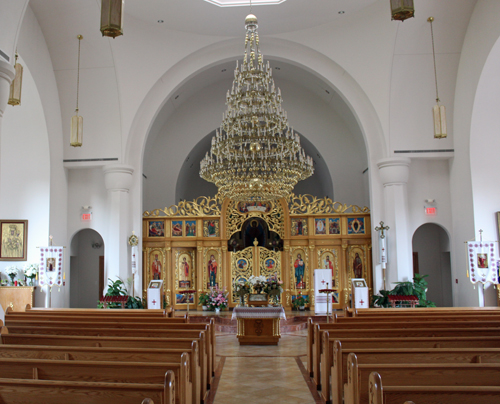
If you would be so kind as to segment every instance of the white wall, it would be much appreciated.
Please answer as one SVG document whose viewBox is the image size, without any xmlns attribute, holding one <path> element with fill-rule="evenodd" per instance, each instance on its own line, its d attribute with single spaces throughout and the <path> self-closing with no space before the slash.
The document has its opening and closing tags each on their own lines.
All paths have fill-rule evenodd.
<svg viewBox="0 0 500 404">
<path fill-rule="evenodd" d="M 22 102 L 20 106 L 9 106 L 4 116 L 3 121 L 0 154 L 2 192 L 0 196 L 0 218 L 5 219 L 11 219 L 28 220 L 27 261 L 10 262 L 6 261 L 0 261 L 0 270 L 7 266 L 15 265 L 21 269 L 27 264 L 39 262 L 39 251 L 37 247 L 48 244 L 49 228 L 50 178 L 50 166 L 48 136 L 45 119 L 39 94 L 30 71 L 24 60 L 20 58 L 20 62 L 24 67 L 22 94 Z M 36 305 L 43 305 L 44 299 L 40 293 L 36 293 Z M 3 273 L 2 278 L 7 278 Z M 24 279 L 23 275 L 18 279 Z"/>
</svg>

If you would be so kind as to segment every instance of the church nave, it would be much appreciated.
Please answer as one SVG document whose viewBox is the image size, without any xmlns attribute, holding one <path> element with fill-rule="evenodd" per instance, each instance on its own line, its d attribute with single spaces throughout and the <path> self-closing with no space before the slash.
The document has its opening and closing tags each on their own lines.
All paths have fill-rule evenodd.
<svg viewBox="0 0 500 404">
<path fill-rule="evenodd" d="M 309 378 L 305 378 L 306 366 L 306 329 L 287 334 L 283 334 L 278 346 L 240 346 L 234 334 L 217 334 L 217 361 L 216 376 L 213 390 L 208 400 L 208 404 L 233 404 L 239 402 L 245 402 L 249 399 L 260 403 L 315 404 L 321 402 L 318 393 L 310 388 Z"/>
</svg>

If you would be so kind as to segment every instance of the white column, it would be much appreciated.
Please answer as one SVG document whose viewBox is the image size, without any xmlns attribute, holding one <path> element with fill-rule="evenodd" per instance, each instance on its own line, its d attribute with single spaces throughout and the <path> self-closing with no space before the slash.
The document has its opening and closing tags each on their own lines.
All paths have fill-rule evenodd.
<svg viewBox="0 0 500 404">
<path fill-rule="evenodd" d="M 15 71 L 13 67 L 7 62 L 1 59 L 0 60 L 0 140 L 1 138 L 2 130 L 1 132 L 3 116 L 6 109 L 10 91 L 10 86 L 15 76 Z M 0 185 L 0 191 L 1 189 L 1 183 Z"/>
<path fill-rule="evenodd" d="M 409 174 L 410 159 L 402 157 L 392 157 L 383 159 L 377 163 L 381 180 L 384 186 L 384 204 L 385 202 L 383 222 L 391 228 L 388 232 L 388 261 L 386 275 L 386 286 L 388 290 L 394 288 L 393 282 L 413 280 L 412 253 L 411 235 L 409 233 L 409 211 L 407 191 L 407 185 Z"/>
<path fill-rule="evenodd" d="M 129 197 L 129 190 L 132 183 L 132 175 L 134 170 L 131 166 L 119 164 L 113 164 L 103 167 L 105 176 L 105 184 L 108 191 L 108 227 L 107 238 L 105 241 L 105 283 L 107 286 L 107 278 L 114 280 L 118 278 L 125 282 L 132 277 L 128 240 L 128 238 L 131 233 L 129 227 L 130 220 Z M 128 293 L 132 293 L 131 289 Z"/>
</svg>

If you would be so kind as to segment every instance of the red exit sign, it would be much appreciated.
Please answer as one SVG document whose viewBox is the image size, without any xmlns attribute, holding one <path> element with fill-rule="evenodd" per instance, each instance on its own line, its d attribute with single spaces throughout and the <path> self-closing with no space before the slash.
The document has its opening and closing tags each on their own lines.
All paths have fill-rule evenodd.
<svg viewBox="0 0 500 404">
<path fill-rule="evenodd" d="M 428 215 L 436 215 L 437 211 L 437 208 L 435 207 L 425 207 L 425 214 Z"/>
<path fill-rule="evenodd" d="M 92 213 L 82 213 L 81 216 L 82 221 L 88 221 L 92 220 Z"/>
</svg>

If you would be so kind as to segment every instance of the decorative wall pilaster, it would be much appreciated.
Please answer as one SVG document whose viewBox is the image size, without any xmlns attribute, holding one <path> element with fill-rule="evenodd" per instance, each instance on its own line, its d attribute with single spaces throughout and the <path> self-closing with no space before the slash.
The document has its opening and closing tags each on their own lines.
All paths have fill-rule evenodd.
<svg viewBox="0 0 500 404">
<path fill-rule="evenodd" d="M 378 165 L 380 177 L 384 186 L 384 202 L 385 206 L 383 220 L 390 228 L 387 238 L 388 240 L 388 252 L 387 279 L 386 288 L 391 289 L 395 286 L 390 284 L 394 282 L 412 280 L 413 276 L 411 235 L 409 233 L 409 211 L 407 189 L 407 184 L 409 176 L 409 168 L 411 161 L 409 158 L 399 157 L 393 157 L 380 160 L 377 164 Z"/>
<path fill-rule="evenodd" d="M 103 167 L 105 178 L 105 185 L 108 192 L 108 202 L 107 206 L 108 218 L 108 229 L 107 238 L 105 241 L 105 279 L 110 278 L 114 280 L 119 277 L 124 281 L 132 276 L 130 261 L 129 246 L 127 240 L 131 233 L 130 227 L 129 194 L 129 190 L 132 183 L 132 175 L 134 170 L 132 166 L 117 164 L 112 164 L 107 166 Z M 136 281 L 135 290 L 141 290 L 142 280 L 140 276 L 136 276 Z"/>
</svg>

